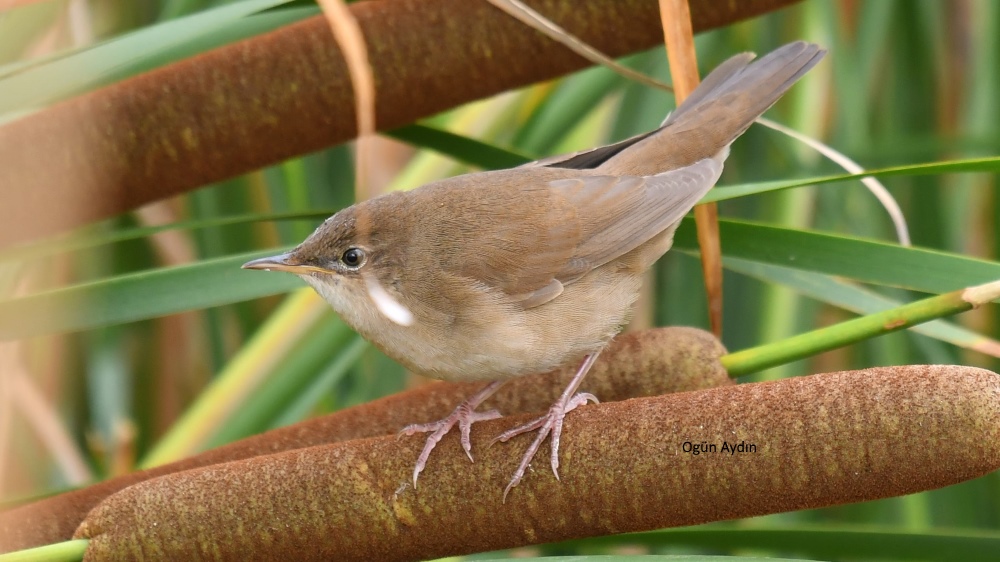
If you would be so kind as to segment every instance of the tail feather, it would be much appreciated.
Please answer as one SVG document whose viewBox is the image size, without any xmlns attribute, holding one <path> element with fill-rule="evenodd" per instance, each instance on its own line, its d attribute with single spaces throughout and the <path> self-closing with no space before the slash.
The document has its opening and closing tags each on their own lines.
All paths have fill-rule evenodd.
<svg viewBox="0 0 1000 562">
<path fill-rule="evenodd" d="M 818 45 L 796 41 L 755 60 L 751 53 L 743 53 L 730 58 L 715 69 L 667 119 L 657 131 L 601 164 L 597 169 L 604 173 L 642 175 L 653 175 L 664 171 L 689 165 L 706 158 L 725 157 L 727 147 L 826 54 Z"/>
<path fill-rule="evenodd" d="M 822 58 L 825 52 L 816 45 L 799 41 L 786 45 L 754 61 L 751 54 L 745 53 L 730 58 L 710 74 L 667 120 L 664 125 L 675 123 L 679 124 L 692 118 L 691 113 L 715 110 L 718 105 L 731 112 L 736 110 L 748 125 L 769 108 L 797 81 Z M 730 103 L 740 103 L 738 107 L 725 107 Z M 716 79 L 715 74 L 725 71 Z M 744 131 L 735 132 L 734 138 Z"/>
<path fill-rule="evenodd" d="M 738 78 L 755 57 L 754 53 L 746 52 L 732 56 L 710 72 L 676 110 L 670 113 L 664 121 L 661 128 L 671 122 L 691 108 L 696 107 L 708 96 L 732 83 L 734 78 Z"/>
</svg>

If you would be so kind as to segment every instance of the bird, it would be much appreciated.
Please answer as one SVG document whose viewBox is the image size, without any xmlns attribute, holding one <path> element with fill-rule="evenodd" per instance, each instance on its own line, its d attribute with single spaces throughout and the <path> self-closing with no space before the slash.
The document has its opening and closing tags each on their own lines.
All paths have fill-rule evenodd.
<svg viewBox="0 0 1000 562">
<path fill-rule="evenodd" d="M 751 53 L 737 54 L 721 64 L 654 130 L 604 147 L 543 159 L 510 169 L 478 172 L 436 181 L 410 191 L 390 193 L 355 204 L 329 217 L 305 240 L 289 252 L 244 263 L 246 269 L 287 271 L 297 275 L 320 294 L 349 326 L 407 369 L 431 378 L 453 381 L 485 381 L 485 386 L 440 421 L 403 427 L 402 435 L 429 433 L 412 472 L 413 488 L 438 442 L 458 424 L 461 445 L 471 461 L 471 424 L 500 417 L 500 412 L 476 410 L 507 380 L 570 365 L 580 366 L 564 391 L 543 416 L 498 435 L 493 443 L 536 430 L 537 434 L 504 491 L 504 498 L 521 480 L 542 443 L 551 434 L 550 466 L 557 480 L 563 419 L 569 412 L 598 398 L 577 390 L 606 344 L 627 325 L 638 297 L 643 273 L 669 249 L 678 223 L 718 181 L 732 142 L 826 54 L 824 48 L 802 41 L 787 44 L 758 59 Z"/>
</svg>

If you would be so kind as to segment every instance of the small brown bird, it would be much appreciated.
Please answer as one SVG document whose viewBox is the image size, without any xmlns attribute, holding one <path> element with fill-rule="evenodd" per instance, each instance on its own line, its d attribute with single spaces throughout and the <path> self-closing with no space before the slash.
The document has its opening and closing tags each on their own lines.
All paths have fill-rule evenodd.
<svg viewBox="0 0 1000 562">
<path fill-rule="evenodd" d="M 552 434 L 551 467 L 558 479 L 558 446 L 564 415 L 595 396 L 576 391 L 601 350 L 626 325 L 639 292 L 642 274 L 669 249 L 678 222 L 718 180 L 731 143 L 826 53 L 817 45 L 799 42 L 786 45 L 754 62 L 750 52 L 734 56 L 715 69 L 657 130 L 605 147 L 531 163 L 513 169 L 469 174 L 361 202 L 330 217 L 307 239 L 287 254 L 251 261 L 244 268 L 288 271 L 299 275 L 321 295 L 351 327 L 405 367 L 428 377 L 454 381 L 493 381 L 439 422 L 406 427 L 403 433 L 431 432 L 413 471 L 414 487 L 436 443 L 458 423 L 463 447 L 471 460 L 470 427 L 473 422 L 500 417 L 497 411 L 474 411 L 508 379 L 580 362 L 580 369 L 546 416 L 497 436 L 501 442 L 526 431 L 539 430 L 503 495 L 521 480 L 532 458 L 548 434 Z"/>
</svg>

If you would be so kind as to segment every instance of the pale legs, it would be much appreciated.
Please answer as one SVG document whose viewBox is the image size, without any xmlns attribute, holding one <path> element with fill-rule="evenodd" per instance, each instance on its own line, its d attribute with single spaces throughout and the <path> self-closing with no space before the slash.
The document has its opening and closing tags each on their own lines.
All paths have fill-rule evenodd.
<svg viewBox="0 0 1000 562">
<path fill-rule="evenodd" d="M 474 395 L 463 402 L 447 417 L 441 420 L 425 424 L 414 424 L 405 427 L 400 433 L 407 435 L 412 435 L 416 433 L 430 432 L 423 449 L 417 460 L 413 474 L 413 484 L 416 489 L 419 474 L 424 468 L 431 452 L 442 438 L 458 423 L 461 431 L 461 445 L 472 462 L 470 434 L 471 426 L 475 422 L 500 418 L 501 414 L 496 410 L 491 410 L 484 412 L 475 412 L 475 409 L 496 392 L 505 381 L 494 381 Z"/>
<path fill-rule="evenodd" d="M 558 479 L 558 452 L 563 422 L 567 413 L 588 402 L 599 402 L 593 394 L 576 392 L 597 358 L 600 351 L 586 356 L 576 373 L 561 395 L 544 416 L 503 433 L 493 440 L 504 442 L 515 436 L 538 429 L 538 435 L 525 453 L 519 466 L 504 492 L 504 500 L 510 490 L 521 481 L 532 459 L 548 435 L 552 434 L 551 465 L 554 475 Z M 470 434 L 471 426 L 475 422 L 500 418 L 501 414 L 496 410 L 476 413 L 475 409 L 496 392 L 505 381 L 494 381 L 462 403 L 447 417 L 437 422 L 409 425 L 400 432 L 406 436 L 424 432 L 430 433 L 418 458 L 413 473 L 414 489 L 419 475 L 423 470 L 430 455 L 437 443 L 458 423 L 461 431 L 461 445 L 472 462 Z"/>
<path fill-rule="evenodd" d="M 518 468 L 504 492 L 504 502 L 509 491 L 521 481 L 532 459 L 549 433 L 552 433 L 551 454 L 551 466 L 556 479 L 559 479 L 558 468 L 559 464 L 558 451 L 564 416 L 577 407 L 585 404 L 589 401 L 597 403 L 598 399 L 591 393 L 575 393 L 599 355 L 599 351 L 585 357 L 583 363 L 559 398 L 550 408 L 547 414 L 537 419 L 507 431 L 495 438 L 493 443 L 499 441 L 504 442 L 517 435 L 537 429 L 539 433 L 524 455 Z"/>
</svg>

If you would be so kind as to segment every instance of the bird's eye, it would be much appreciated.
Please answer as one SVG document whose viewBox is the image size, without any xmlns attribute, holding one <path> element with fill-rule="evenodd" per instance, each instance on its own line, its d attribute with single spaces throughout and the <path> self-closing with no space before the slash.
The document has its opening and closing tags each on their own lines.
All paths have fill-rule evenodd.
<svg viewBox="0 0 1000 562">
<path fill-rule="evenodd" d="M 361 266 L 364 261 L 365 257 L 364 251 L 358 248 L 348 248 L 343 254 L 341 258 L 342 263 L 348 267 L 355 268 Z"/>
</svg>

